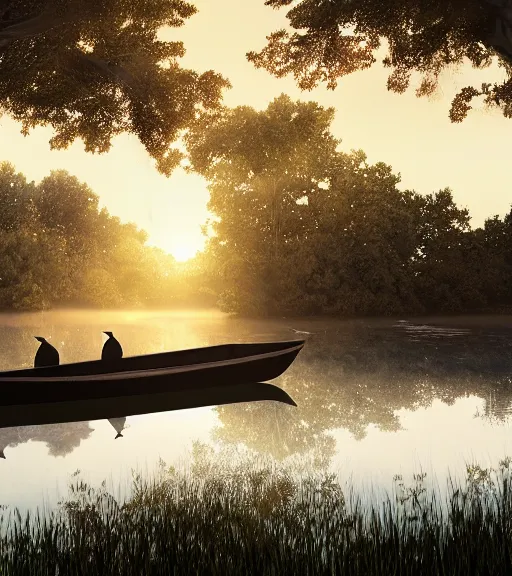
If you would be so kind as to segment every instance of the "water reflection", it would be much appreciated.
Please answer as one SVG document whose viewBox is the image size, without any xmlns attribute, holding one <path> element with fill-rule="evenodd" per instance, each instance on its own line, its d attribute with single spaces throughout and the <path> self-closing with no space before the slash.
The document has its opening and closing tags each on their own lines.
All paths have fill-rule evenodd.
<svg viewBox="0 0 512 576">
<path fill-rule="evenodd" d="M 123 437 L 122 431 L 127 427 L 126 424 L 126 417 L 123 417 L 119 418 L 109 418 L 108 420 L 113 427 L 116 431 L 117 433 L 115 437 L 115 439 L 117 439 Z"/>
<path fill-rule="evenodd" d="M 81 442 L 88 439 L 93 431 L 89 422 L 78 422 L 73 423 L 38 426 L 26 426 L 0 429 L 0 453 L 3 454 L 2 458 L 7 458 L 5 452 L 7 448 L 15 448 L 30 441 L 43 443 L 47 446 L 49 455 L 54 457 L 65 456 L 70 453 L 81 444 Z"/>
<path fill-rule="evenodd" d="M 368 322 L 345 323 L 344 329 L 309 340 L 300 358 L 276 383 L 290 394 L 298 404 L 297 411 L 283 411 L 280 406 L 252 405 L 216 407 L 221 423 L 214 431 L 214 438 L 231 443 L 243 442 L 254 449 L 279 459 L 313 450 L 323 459 L 333 458 L 336 446 L 331 431 L 338 429 L 346 430 L 357 440 L 364 439 L 370 425 L 383 432 L 396 432 L 402 429 L 398 413 L 401 409 L 413 411 L 430 406 L 436 399 L 451 407 L 458 398 L 473 396 L 484 399 L 484 408 L 480 417 L 504 422 L 510 412 L 512 403 L 512 387 L 508 374 L 512 373 L 512 356 L 509 344 L 512 330 L 505 328 L 486 330 L 479 328 L 433 326 L 430 332 L 425 324 L 420 324 L 418 333 L 409 322 L 385 326 Z M 450 336 L 445 340 L 439 340 L 439 334 L 445 332 Z M 421 343 L 411 333 L 420 334 Z"/>
<path fill-rule="evenodd" d="M 10 477 L 0 475 L 0 492 L 6 493 L 7 486 L 22 473 L 22 461 L 31 462 L 37 446 L 27 441 L 46 442 L 49 452 L 37 451 L 38 466 L 50 466 L 45 483 L 57 476 L 63 478 L 77 468 L 93 471 L 101 482 L 112 470 L 127 469 L 144 460 L 150 468 L 161 457 L 171 463 L 196 439 L 229 447 L 241 444 L 260 453 L 282 460 L 291 457 L 312 460 L 317 467 L 341 466 L 355 477 L 389 477 L 420 464 L 441 476 L 443 468 L 456 463 L 454 456 L 461 454 L 460 467 L 469 454 L 490 454 L 500 458 L 506 455 L 512 406 L 512 347 L 512 325 L 507 318 L 437 319 L 398 322 L 394 320 L 365 321 L 303 320 L 257 321 L 217 315 L 180 316 L 164 313 L 97 316 L 93 322 L 89 316 L 45 315 L 46 331 L 54 341 L 62 341 L 63 363 L 97 358 L 102 345 L 101 326 L 108 325 L 122 339 L 126 356 L 233 342 L 249 342 L 289 338 L 289 327 L 314 333 L 287 373 L 272 383 L 285 390 L 299 405 L 293 408 L 274 402 L 249 403 L 125 418 L 122 411 L 115 419 L 85 423 L 2 430 L 0 448 L 5 447 Z M 3 369 L 19 367 L 32 356 L 34 325 L 42 317 L 28 314 L 16 328 L 0 320 L 0 363 Z M 59 455 L 57 436 L 68 439 L 66 457 L 60 467 L 47 457 Z M 122 442 L 112 442 L 112 426 L 118 439 L 129 424 L 132 429 Z M 15 446 L 21 452 L 16 463 L 9 456 Z M 22 497 L 12 493 L 12 501 Z"/>
</svg>

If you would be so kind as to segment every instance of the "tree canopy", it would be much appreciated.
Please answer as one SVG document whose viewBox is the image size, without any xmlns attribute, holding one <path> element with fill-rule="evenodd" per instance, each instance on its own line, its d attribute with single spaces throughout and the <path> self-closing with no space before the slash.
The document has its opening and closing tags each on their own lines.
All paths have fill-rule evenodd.
<svg viewBox="0 0 512 576">
<path fill-rule="evenodd" d="M 88 152 L 103 152 L 109 150 L 113 137 L 124 132 L 135 134 L 153 158 L 161 172 L 169 174 L 183 157 L 178 149 L 172 146 L 200 111 L 214 108 L 220 102 L 222 89 L 229 83 L 211 70 L 202 74 L 180 67 L 179 60 L 184 54 L 183 42 L 163 42 L 157 34 L 163 26 L 178 27 L 197 11 L 193 5 L 183 0 L 112 0 L 84 2 L 73 0 L 0 0 L 0 110 L 22 123 L 24 133 L 37 126 L 51 126 L 54 130 L 51 146 L 58 149 L 65 148 L 77 139 L 82 139 Z"/>
<path fill-rule="evenodd" d="M 449 115 L 453 122 L 461 122 L 466 116 L 475 97 L 483 96 L 487 105 L 500 107 L 506 117 L 512 117 L 512 3 L 508 0 L 433 0 L 427 4 L 418 0 L 292 0 L 267 0 L 265 4 L 275 8 L 293 5 L 287 15 L 292 31 L 279 30 L 267 37 L 268 43 L 260 52 L 250 52 L 247 58 L 258 67 L 263 68 L 278 77 L 292 74 L 301 89 L 308 90 L 325 81 L 328 88 L 334 89 L 339 78 L 356 71 L 370 68 L 376 61 L 384 40 L 387 44 L 387 52 L 382 63 L 391 70 L 387 88 L 398 93 L 406 92 L 413 72 L 419 73 L 422 79 L 417 91 L 418 96 L 430 95 L 435 91 L 440 73 L 449 66 L 459 64 L 466 58 L 476 68 L 488 67 L 496 55 L 506 72 L 506 81 L 465 87 L 454 98 Z"/>
<path fill-rule="evenodd" d="M 483 229 L 471 230 L 468 210 L 457 206 L 449 188 L 425 195 L 399 188 L 400 178 L 384 163 L 369 164 L 363 151 L 341 152 L 330 130 L 332 111 L 312 102 L 294 102 L 282 95 L 261 112 L 245 107 L 221 111 L 200 122 L 189 134 L 188 143 L 192 167 L 208 178 L 210 194 L 209 210 L 217 217 L 210 223 L 214 233 L 202 258 L 205 281 L 217 295 L 223 309 L 242 313 L 279 315 L 290 314 L 381 315 L 428 312 L 434 313 L 494 309 L 507 306 L 512 294 L 510 231 L 511 213 L 503 219 L 496 217 L 487 221 Z"/>
<path fill-rule="evenodd" d="M 55 130 L 50 145 L 61 150 L 80 138 L 87 152 L 108 151 L 114 137 L 123 133 L 134 134 L 155 161 L 159 170 L 168 176 L 184 157 L 176 144 L 198 116 L 218 108 L 228 81 L 213 71 L 199 72 L 183 68 L 179 63 L 186 50 L 182 42 L 160 40 L 159 32 L 163 27 L 180 28 L 197 10 L 186 0 L 114 0 L 83 2 L 72 0 L 0 0 L 0 110 L 21 123 L 24 135 L 37 126 L 48 126 Z M 450 113 L 453 122 L 463 121 L 475 97 L 482 96 L 488 105 L 499 106 L 507 117 L 512 116 L 512 10 L 509 0 L 434 1 L 426 5 L 418 0 L 382 0 L 299 0 L 268 0 L 266 4 L 275 8 L 294 4 L 287 15 L 294 32 L 278 31 L 268 37 L 268 45 L 259 52 L 250 52 L 247 57 L 256 65 L 279 77 L 292 73 L 302 89 L 310 89 L 322 81 L 333 89 L 341 76 L 373 66 L 384 39 L 389 50 L 382 63 L 391 69 L 387 87 L 397 92 L 405 92 L 414 71 L 423 75 L 417 95 L 431 94 L 436 88 L 439 74 L 449 66 L 467 59 L 477 68 L 489 66 L 496 55 L 508 74 L 505 82 L 464 87 L 454 99 Z"/>
<path fill-rule="evenodd" d="M 210 208 L 221 220 L 211 224 L 216 235 L 211 244 L 211 257 L 219 262 L 221 276 L 237 287 L 237 300 L 250 302 L 260 310 L 253 298 L 273 298 L 268 290 L 288 290 L 286 267 L 296 265 L 295 259 L 300 256 L 296 249 L 307 223 L 302 217 L 305 207 L 303 200 L 317 193 L 336 155 L 337 140 L 330 134 L 329 128 L 334 112 L 315 103 L 292 102 L 290 98 L 283 95 L 272 102 L 265 111 L 258 112 L 248 107 L 225 109 L 197 124 L 186 137 L 192 168 L 210 180 Z"/>
</svg>

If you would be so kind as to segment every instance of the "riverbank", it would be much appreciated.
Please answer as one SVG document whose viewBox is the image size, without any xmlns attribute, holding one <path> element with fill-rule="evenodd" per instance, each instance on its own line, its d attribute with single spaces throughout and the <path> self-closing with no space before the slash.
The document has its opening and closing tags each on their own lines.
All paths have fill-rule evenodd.
<svg viewBox="0 0 512 576">
<path fill-rule="evenodd" d="M 351 498 L 350 491 L 342 488 L 331 474 L 303 470 L 301 475 L 286 465 L 241 460 L 226 468 L 217 466 L 213 454 L 203 454 L 187 472 L 162 466 L 158 477 L 149 481 L 135 474 L 130 498 L 122 502 L 115 499 L 102 484 L 99 488 L 91 487 L 76 476 L 58 512 L 23 516 L 5 509 L 1 519 L 0 552 L 1 574 L 22 576 L 36 574 L 111 575 L 170 574 L 259 574 L 426 575 L 506 574 L 510 571 L 512 547 L 512 481 L 509 474 L 510 460 L 505 458 L 496 471 L 468 465 L 466 483 L 452 486 L 445 502 L 424 487 L 425 476 L 417 475 L 409 485 L 399 477 L 394 478 L 396 489 L 379 507 L 369 506 L 363 500 Z"/>
</svg>

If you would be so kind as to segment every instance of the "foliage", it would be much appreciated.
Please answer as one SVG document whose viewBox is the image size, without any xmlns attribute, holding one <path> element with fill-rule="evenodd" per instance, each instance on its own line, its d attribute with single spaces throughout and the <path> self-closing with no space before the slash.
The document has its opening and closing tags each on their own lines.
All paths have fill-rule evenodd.
<svg viewBox="0 0 512 576">
<path fill-rule="evenodd" d="M 311 89 L 321 82 L 326 82 L 328 88 L 334 89 L 339 78 L 356 71 L 371 68 L 382 52 L 382 41 L 386 40 L 387 52 L 382 62 L 391 72 L 387 84 L 390 90 L 401 94 L 407 90 L 413 73 L 421 74 L 421 82 L 416 92 L 418 96 L 428 96 L 436 90 L 441 72 L 468 59 L 474 68 L 487 68 L 497 58 L 507 77 L 503 82 L 464 87 L 454 98 L 450 112 L 452 122 L 460 122 L 466 117 L 473 99 L 482 96 L 487 105 L 499 107 L 507 118 L 512 116 L 512 10 L 510 0 L 434 0 L 426 4 L 420 0 L 284 0 L 266 0 L 266 4 L 274 8 L 293 5 L 287 15 L 292 31 L 279 30 L 267 37 L 268 45 L 259 52 L 250 52 L 247 58 L 258 67 L 263 68 L 278 77 L 292 74 L 301 89 Z"/>
<path fill-rule="evenodd" d="M 146 245 L 147 235 L 132 224 L 123 224 L 104 209 L 99 210 L 99 199 L 88 186 L 64 171 L 54 171 L 37 185 L 30 183 L 7 162 L 0 165 L 0 308 L 20 310 L 42 309 L 60 305 L 78 305 L 109 308 L 122 306 L 169 305 L 187 298 L 187 288 L 192 293 L 195 287 L 186 285 L 173 257 L 157 249 Z"/>
<path fill-rule="evenodd" d="M 357 316 L 506 310 L 512 295 L 512 210 L 505 218 L 491 217 L 481 229 L 471 229 L 468 211 L 457 206 L 449 189 L 426 195 L 399 188 L 401 178 L 382 162 L 371 165 L 362 151 L 341 152 L 330 130 L 334 112 L 313 102 L 295 102 L 283 94 L 261 112 L 248 107 L 223 108 L 197 119 L 186 138 L 192 168 L 209 180 L 212 237 L 205 252 L 188 264 L 186 272 L 167 254 L 146 245 L 147 233 L 108 214 L 89 187 L 64 171 L 54 171 L 37 185 L 30 183 L 9 164 L 0 164 L 0 308 L 23 310 L 63 305 L 112 306 L 165 306 L 193 300 L 218 304 L 226 311 L 259 315 L 293 315 L 326 314 Z"/>
<path fill-rule="evenodd" d="M 58 149 L 66 148 L 77 139 L 83 140 L 87 152 L 101 152 L 109 150 L 113 137 L 126 132 L 136 135 L 147 151 L 155 160 L 160 171 L 168 175 L 183 157 L 178 149 L 171 146 L 200 112 L 214 108 L 220 103 L 222 89 L 228 86 L 227 81 L 211 70 L 202 74 L 180 67 L 179 60 L 185 53 L 183 42 L 161 40 L 158 33 L 162 27 L 179 27 L 197 11 L 193 5 L 183 0 L 116 0 L 81 2 L 74 0 L 1 0 L 0 8 L 0 109 L 22 123 L 25 135 L 35 126 L 50 126 L 55 130 L 50 145 Z"/>
<path fill-rule="evenodd" d="M 385 163 L 369 164 L 363 151 L 342 152 L 337 149 L 338 142 L 329 131 L 333 112 L 314 103 L 294 102 L 282 95 L 261 112 L 247 107 L 221 111 L 197 122 L 187 139 L 192 167 L 208 179 L 210 194 L 209 210 L 216 215 L 210 224 L 215 235 L 209 242 L 204 256 L 205 276 L 225 310 L 248 314 L 295 315 L 319 314 L 354 315 L 386 315 L 406 313 L 496 310 L 507 305 L 512 295 L 512 248 L 511 239 L 512 211 L 503 221 L 496 217 L 487 221 L 483 229 L 471 230 L 468 210 L 457 207 L 449 188 L 427 195 L 399 189 L 400 179 Z"/>
<path fill-rule="evenodd" d="M 215 236 L 210 245 L 212 256 L 220 266 L 219 273 L 227 283 L 220 296 L 230 302 L 236 300 L 235 308 L 239 310 L 246 306 L 251 310 L 261 312 L 268 308 L 268 303 L 288 292 L 287 269 L 297 265 L 302 256 L 296 250 L 308 224 L 301 215 L 308 207 L 300 203 L 305 196 L 317 193 L 336 155 L 335 151 L 338 141 L 327 131 L 334 115 L 332 109 L 326 110 L 314 103 L 293 102 L 284 94 L 271 103 L 265 111 L 258 112 L 248 107 L 240 107 L 233 110 L 226 109 L 197 123 L 186 137 L 192 168 L 210 180 L 210 197 L 209 207 L 221 220 L 211 223 Z"/>
</svg>

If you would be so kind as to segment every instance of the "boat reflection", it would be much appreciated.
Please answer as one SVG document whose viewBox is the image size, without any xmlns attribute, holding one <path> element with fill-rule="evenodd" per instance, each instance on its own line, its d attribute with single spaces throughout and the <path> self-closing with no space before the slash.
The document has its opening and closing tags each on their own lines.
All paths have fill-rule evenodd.
<svg viewBox="0 0 512 576">
<path fill-rule="evenodd" d="M 46 402 L 0 406 L 0 428 L 10 428 L 15 427 L 109 419 L 121 419 L 127 416 L 237 403 L 270 400 L 296 406 L 292 398 L 281 389 L 271 384 L 260 383 L 209 387 L 207 383 L 184 389 L 177 389 L 159 393 L 86 399 L 82 400 L 58 402 Z"/>
<path fill-rule="evenodd" d="M 105 398 L 101 400 L 34 405 L 11 407 L 10 413 L 0 407 L 0 458 L 6 459 L 4 449 L 31 441 L 45 442 L 49 448 L 50 455 L 64 455 L 70 452 L 93 432 L 88 421 L 107 419 L 116 431 L 115 439 L 123 437 L 122 431 L 126 429 L 127 416 L 237 403 L 271 400 L 289 405 L 296 406 L 292 398 L 278 387 L 264 383 L 235 386 L 196 388 L 159 394 L 140 395 L 129 397 Z"/>
</svg>

